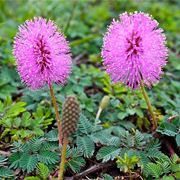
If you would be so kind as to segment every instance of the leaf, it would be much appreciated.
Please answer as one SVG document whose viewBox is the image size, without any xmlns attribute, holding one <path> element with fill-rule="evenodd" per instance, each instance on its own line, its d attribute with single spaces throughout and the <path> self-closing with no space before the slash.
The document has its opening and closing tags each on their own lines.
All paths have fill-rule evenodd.
<svg viewBox="0 0 180 180">
<path fill-rule="evenodd" d="M 44 138 L 33 138 L 27 142 L 29 143 L 28 144 L 32 152 L 38 152 L 41 148 L 44 141 Z"/>
<path fill-rule="evenodd" d="M 17 152 L 13 153 L 9 158 L 9 161 L 11 165 L 10 164 L 10 168 L 12 168 L 16 169 L 20 167 L 20 161 L 22 154 L 23 153 Z"/>
<path fill-rule="evenodd" d="M 119 112 L 117 116 L 120 120 L 122 120 L 129 115 L 128 114 L 127 112 Z"/>
<path fill-rule="evenodd" d="M 7 111 L 5 115 L 5 118 L 8 118 L 18 116 L 18 115 L 26 110 L 24 106 L 27 104 L 24 102 L 18 102 L 16 103 L 11 105 L 9 109 Z"/>
<path fill-rule="evenodd" d="M 113 180 L 113 177 L 108 174 L 103 174 L 103 180 Z"/>
<path fill-rule="evenodd" d="M 80 171 L 81 167 L 82 167 L 86 164 L 85 160 L 81 157 L 75 157 L 71 159 L 67 162 L 68 165 L 74 173 L 78 173 Z"/>
<path fill-rule="evenodd" d="M 92 125 L 86 117 L 82 114 L 81 113 L 78 125 L 78 130 L 83 133 L 86 134 L 90 133 L 91 131 L 92 133 L 92 128 L 93 126 Z"/>
<path fill-rule="evenodd" d="M 41 151 L 40 154 L 36 155 L 38 156 L 38 160 L 43 163 L 47 165 L 50 164 L 54 164 L 58 162 L 59 160 L 59 154 L 57 152 L 45 151 Z"/>
<path fill-rule="evenodd" d="M 147 169 L 150 175 L 151 175 L 156 178 L 159 178 L 163 173 L 163 171 L 160 165 L 158 164 L 152 163 L 148 163 L 147 165 Z"/>
<path fill-rule="evenodd" d="M 40 176 L 40 178 L 41 176 L 43 180 L 44 178 L 44 180 L 48 178 L 50 171 L 49 173 L 49 169 L 45 164 L 41 163 L 38 163 L 37 167 L 38 171 L 38 173 Z"/>
<path fill-rule="evenodd" d="M 102 162 L 107 162 L 109 160 L 113 160 L 117 157 L 115 156 L 118 156 L 120 152 L 120 148 L 115 146 L 106 146 L 108 147 L 104 147 L 100 148 L 96 156 L 97 160 L 101 160 L 102 158 Z"/>
<path fill-rule="evenodd" d="M 14 172 L 10 169 L 5 167 L 0 167 L 0 178 L 4 179 L 5 178 L 10 178 L 14 176 Z"/>
<path fill-rule="evenodd" d="M 48 141 L 58 141 L 58 131 L 59 130 L 55 129 L 50 131 L 44 136 L 46 137 Z"/>
<path fill-rule="evenodd" d="M 106 145 L 110 145 L 110 141 L 109 137 L 111 136 L 112 137 L 111 133 L 112 132 L 107 129 L 103 130 L 102 130 L 94 133 L 89 136 L 93 141 L 93 142 L 98 143 L 100 143 Z"/>
<path fill-rule="evenodd" d="M 4 166 L 2 165 L 6 164 L 6 162 L 8 158 L 1 155 L 0 156 L 0 166 Z"/>
<path fill-rule="evenodd" d="M 24 127 L 29 127 L 31 123 L 32 119 L 31 118 L 31 114 L 28 112 L 24 112 L 26 113 L 23 113 L 22 117 L 21 126 Z"/>
<path fill-rule="evenodd" d="M 163 176 L 162 180 L 175 180 L 173 176 Z"/>
<path fill-rule="evenodd" d="M 26 170 L 28 174 L 29 173 L 31 172 L 36 168 L 38 161 L 37 155 L 35 155 L 23 154 L 23 155 L 20 160 L 20 166 L 25 172 Z"/>
<path fill-rule="evenodd" d="M 177 134 L 176 137 L 176 142 L 178 147 L 180 147 L 180 134 Z"/>
<path fill-rule="evenodd" d="M 173 137 L 177 135 L 177 127 L 173 124 L 167 122 L 163 122 L 159 128 L 158 127 L 157 132 L 161 132 L 160 133 L 168 136 L 172 136 Z"/>
<path fill-rule="evenodd" d="M 177 179 L 180 179 L 180 171 L 178 172 L 177 172 L 174 174 Z"/>
<path fill-rule="evenodd" d="M 90 138 L 91 137 L 86 136 L 80 137 L 78 136 L 76 141 L 77 145 L 79 148 L 80 150 L 81 148 L 85 157 L 91 157 L 93 154 L 95 150 L 95 146 L 93 142 Z"/>
</svg>

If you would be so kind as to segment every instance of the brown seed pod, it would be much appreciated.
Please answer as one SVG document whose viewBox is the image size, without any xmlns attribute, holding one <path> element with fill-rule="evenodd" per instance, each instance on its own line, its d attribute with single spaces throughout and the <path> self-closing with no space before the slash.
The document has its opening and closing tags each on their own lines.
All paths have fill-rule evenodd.
<svg viewBox="0 0 180 180">
<path fill-rule="evenodd" d="M 61 130 L 63 137 L 68 137 L 73 133 L 76 131 L 77 125 L 80 115 L 80 106 L 78 101 L 76 97 L 74 96 L 68 96 L 65 101 L 63 105 L 62 118 L 62 127 L 61 125 L 62 130 Z"/>
</svg>

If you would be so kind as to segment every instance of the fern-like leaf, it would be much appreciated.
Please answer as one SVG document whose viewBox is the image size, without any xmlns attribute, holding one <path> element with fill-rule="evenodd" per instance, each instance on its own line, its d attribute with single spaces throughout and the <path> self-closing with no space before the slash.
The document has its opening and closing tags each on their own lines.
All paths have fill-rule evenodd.
<svg viewBox="0 0 180 180">
<path fill-rule="evenodd" d="M 95 146 L 93 142 L 90 138 L 91 137 L 85 136 L 83 137 L 77 137 L 77 142 L 76 140 L 77 144 L 77 146 L 78 146 L 80 150 L 81 148 L 85 157 L 91 157 L 93 154 L 95 150 Z"/>
<path fill-rule="evenodd" d="M 10 169 L 5 167 L 0 167 L 0 179 L 3 178 L 1 179 L 13 177 L 14 176 L 14 172 Z"/>
<path fill-rule="evenodd" d="M 83 167 L 84 166 L 86 162 L 85 161 L 82 157 L 75 157 L 71 159 L 67 162 L 67 164 L 73 172 L 78 173 L 80 171 L 81 167 Z"/>
<path fill-rule="evenodd" d="M 59 130 L 55 129 L 53 130 L 52 130 L 45 135 L 45 139 L 46 137 L 48 141 L 58 141 L 58 131 Z"/>
<path fill-rule="evenodd" d="M 120 151 L 120 148 L 115 146 L 109 146 L 105 147 L 102 147 L 98 152 L 96 156 L 97 160 L 103 159 L 102 160 L 104 161 L 102 162 L 107 162 L 108 160 L 112 160 L 118 156 Z"/>
<path fill-rule="evenodd" d="M 7 158 L 1 155 L 0 156 L 0 166 L 2 166 L 6 164 Z"/>
<path fill-rule="evenodd" d="M 151 175 L 156 178 L 159 178 L 163 173 L 163 171 L 160 165 L 158 164 L 152 163 L 148 163 L 146 167 L 147 170 L 149 175 Z"/>
<path fill-rule="evenodd" d="M 91 132 L 92 132 L 92 128 L 93 126 L 90 122 L 86 117 L 87 116 L 85 116 L 82 114 L 81 113 L 78 125 L 78 130 L 82 133 L 87 134 Z"/>
<path fill-rule="evenodd" d="M 42 143 L 45 141 L 44 138 L 32 138 L 32 139 L 28 141 L 28 145 L 31 147 L 31 151 L 34 152 L 38 152 L 41 148 Z"/>
<path fill-rule="evenodd" d="M 10 164 L 10 168 L 12 168 L 16 169 L 20 167 L 20 162 L 22 154 L 23 153 L 17 152 L 13 153 L 12 154 L 9 158 L 9 161 L 11 165 Z"/>
<path fill-rule="evenodd" d="M 40 154 L 36 155 L 38 156 L 38 160 L 43 163 L 47 165 L 50 164 L 54 164 L 58 162 L 59 160 L 59 154 L 57 152 L 45 151 L 41 151 Z"/>
<path fill-rule="evenodd" d="M 39 176 L 44 180 L 46 180 L 49 175 L 49 169 L 46 165 L 42 163 L 38 163 L 37 167 Z"/>
<path fill-rule="evenodd" d="M 20 160 L 20 164 L 19 162 L 21 168 L 25 171 L 27 171 L 27 173 L 30 173 L 31 172 L 36 168 L 38 161 L 37 155 L 35 155 L 23 154 L 23 155 Z"/>
</svg>

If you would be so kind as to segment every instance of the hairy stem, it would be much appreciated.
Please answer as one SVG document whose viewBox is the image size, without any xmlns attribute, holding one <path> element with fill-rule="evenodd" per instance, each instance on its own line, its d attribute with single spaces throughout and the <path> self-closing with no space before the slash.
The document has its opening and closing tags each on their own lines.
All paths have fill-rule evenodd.
<svg viewBox="0 0 180 180">
<path fill-rule="evenodd" d="M 65 137 L 64 136 L 62 149 L 61 160 L 59 172 L 59 175 L 58 180 L 63 180 L 63 176 L 65 167 L 66 153 L 68 143 L 68 139 L 69 138 Z"/>
<path fill-rule="evenodd" d="M 151 115 L 152 119 L 152 127 L 153 125 L 152 129 L 155 130 L 157 128 L 157 124 L 155 114 L 154 114 L 152 106 L 148 96 L 145 90 L 145 88 L 143 82 L 144 81 L 140 81 L 140 85 L 142 92 L 143 95 L 145 100 L 148 107 L 148 109 Z"/>
<path fill-rule="evenodd" d="M 60 122 L 61 124 L 60 120 L 60 116 L 58 110 L 58 108 L 56 100 L 54 93 L 53 88 L 51 84 L 49 84 L 50 93 L 51 95 L 52 101 L 55 111 L 56 117 L 58 128 L 58 132 L 59 144 L 62 144 L 61 129 L 61 127 Z"/>
</svg>

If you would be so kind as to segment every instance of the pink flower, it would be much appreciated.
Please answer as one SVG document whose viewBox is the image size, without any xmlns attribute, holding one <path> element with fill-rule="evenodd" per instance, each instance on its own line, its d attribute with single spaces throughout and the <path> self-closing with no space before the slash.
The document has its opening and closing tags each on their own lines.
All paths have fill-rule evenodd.
<svg viewBox="0 0 180 180">
<path fill-rule="evenodd" d="M 104 38 L 104 42 L 102 50 L 103 63 L 105 67 L 107 72 L 110 76 L 113 82 L 120 82 L 125 84 L 133 89 L 138 88 L 142 79 L 145 85 L 149 87 L 158 81 L 162 73 L 162 67 L 165 66 L 168 53 L 165 43 L 166 38 L 165 37 L 162 29 L 158 28 L 158 22 L 152 19 L 148 14 L 140 13 L 132 13 L 134 14 L 123 13 L 120 17 L 120 21 L 113 21 L 109 28 L 107 33 Z"/>
<path fill-rule="evenodd" d="M 32 20 L 27 20 L 24 24 L 19 27 L 19 31 L 16 36 L 14 42 L 14 55 L 17 61 L 17 68 L 20 76 L 23 82 L 30 88 L 34 90 L 42 87 L 46 83 L 50 84 L 55 83 L 63 85 L 66 81 L 70 73 L 71 69 L 71 60 L 70 49 L 66 40 L 62 34 L 58 32 L 57 26 L 50 20 L 47 21 L 46 19 L 39 17 Z"/>
</svg>

